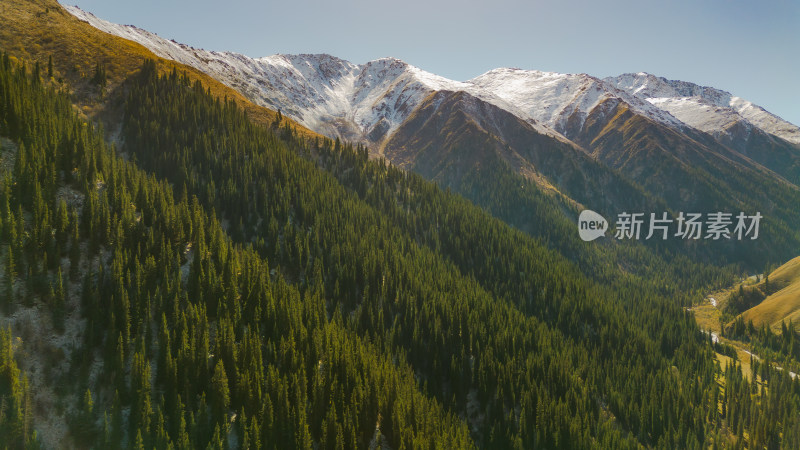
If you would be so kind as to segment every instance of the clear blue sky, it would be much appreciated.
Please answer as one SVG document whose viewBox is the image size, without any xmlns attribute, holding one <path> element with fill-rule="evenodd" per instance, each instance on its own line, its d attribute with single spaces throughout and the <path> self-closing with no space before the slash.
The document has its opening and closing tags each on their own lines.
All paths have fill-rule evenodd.
<svg viewBox="0 0 800 450">
<path fill-rule="evenodd" d="M 320 0 L 248 1 L 169 0 L 64 0 L 115 23 L 136 25 L 170 39 L 205 49 L 235 51 L 255 57 L 281 53 L 327 53 L 358 63 L 390 55 L 434 73 L 457 80 L 467 80 L 495 67 L 513 67 L 570 73 L 587 73 L 599 77 L 642 71 L 723 89 L 753 102 L 795 124 L 800 125 L 800 0 L 667 0 L 612 0 L 604 2 L 588 0 L 497 0 L 493 1 L 457 0 L 345 0 L 340 2 Z"/>
</svg>

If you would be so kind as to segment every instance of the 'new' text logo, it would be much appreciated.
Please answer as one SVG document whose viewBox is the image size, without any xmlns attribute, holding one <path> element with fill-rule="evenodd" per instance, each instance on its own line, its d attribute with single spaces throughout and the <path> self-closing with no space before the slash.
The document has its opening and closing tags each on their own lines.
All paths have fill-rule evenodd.
<svg viewBox="0 0 800 450">
<path fill-rule="evenodd" d="M 579 233 L 582 240 L 587 241 L 592 241 L 604 235 L 608 227 L 608 223 L 604 217 L 593 211 L 588 209 L 581 212 L 578 219 Z"/>
</svg>

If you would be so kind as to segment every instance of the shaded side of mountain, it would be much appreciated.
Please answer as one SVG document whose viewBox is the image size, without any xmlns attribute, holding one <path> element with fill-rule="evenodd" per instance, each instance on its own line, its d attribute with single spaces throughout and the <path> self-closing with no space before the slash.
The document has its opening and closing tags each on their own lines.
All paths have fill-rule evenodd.
<svg viewBox="0 0 800 450">
<path fill-rule="evenodd" d="M 751 215 L 759 212 L 764 216 L 759 239 L 753 242 L 726 242 L 716 246 L 717 251 L 727 260 L 743 262 L 750 267 L 761 267 L 769 261 L 789 259 L 800 249 L 800 210 L 796 207 L 800 202 L 800 189 L 776 173 L 739 153 L 716 142 L 710 135 L 689 130 L 680 131 L 664 126 L 631 111 L 625 103 L 609 99 L 593 110 L 587 118 L 583 127 L 570 133 L 572 139 L 586 148 L 599 160 L 620 171 L 653 195 L 663 199 L 672 211 L 706 213 L 720 211 L 736 214 L 741 211 Z"/>
<path fill-rule="evenodd" d="M 716 137 L 719 142 L 737 151 L 747 157 L 780 175 L 796 186 L 800 186 L 800 144 L 795 144 L 767 133 L 759 129 L 741 122 L 736 122 L 728 128 L 726 133 Z"/>
<path fill-rule="evenodd" d="M 517 173 L 532 181 L 542 189 L 562 194 L 560 197 L 604 213 L 613 211 L 617 208 L 641 209 L 659 201 L 595 160 L 579 147 L 561 138 L 540 133 L 529 124 L 504 110 L 464 92 L 440 91 L 430 95 L 384 144 L 383 153 L 389 161 L 416 172 L 445 186 L 453 186 L 470 173 L 496 161 L 503 161 Z"/>
<path fill-rule="evenodd" d="M 648 194 L 617 172 L 595 161 L 574 144 L 539 133 L 528 124 L 505 111 L 462 92 L 439 92 L 430 96 L 384 147 L 385 156 L 464 196 L 504 221 L 540 240 L 578 264 L 583 272 L 610 284 L 622 271 L 640 277 L 639 282 L 653 284 L 666 295 L 677 295 L 709 284 L 716 285 L 729 283 L 732 273 L 729 269 L 707 265 L 715 249 L 675 241 L 621 242 L 609 237 L 590 243 L 580 241 L 576 229 L 577 215 L 586 207 L 602 212 L 612 221 L 618 211 L 649 211 L 655 209 L 668 210 L 664 202 Z"/>
</svg>

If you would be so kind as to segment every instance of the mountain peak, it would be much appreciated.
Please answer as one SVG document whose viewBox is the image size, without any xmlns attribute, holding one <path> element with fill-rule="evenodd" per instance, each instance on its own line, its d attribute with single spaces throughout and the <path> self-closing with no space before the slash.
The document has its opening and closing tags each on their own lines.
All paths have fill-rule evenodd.
<svg viewBox="0 0 800 450">
<path fill-rule="evenodd" d="M 376 65 L 380 64 L 389 65 L 403 65 L 407 66 L 409 64 L 402 60 L 391 56 L 386 56 L 388 57 L 383 57 L 379 58 L 369 61 L 362 65 Z"/>
<path fill-rule="evenodd" d="M 630 94 L 644 99 L 661 109 L 669 113 L 688 125 L 716 136 L 729 134 L 734 125 L 738 124 L 748 130 L 755 128 L 796 144 L 800 144 L 800 128 L 765 110 L 761 107 L 723 90 L 680 80 L 671 80 L 643 72 L 635 74 L 628 73 L 613 77 L 607 77 L 603 80 Z"/>
<path fill-rule="evenodd" d="M 529 122 L 537 122 L 564 134 L 568 123 L 580 128 L 590 112 L 609 99 L 626 103 L 635 112 L 672 128 L 681 129 L 687 125 L 716 136 L 727 133 L 732 124 L 742 123 L 748 131 L 753 127 L 795 143 L 800 143 L 800 129 L 757 106 L 722 90 L 656 76 L 645 72 L 633 73 L 602 79 L 586 74 L 568 74 L 516 68 L 497 68 L 465 82 L 454 81 L 420 69 L 397 58 L 384 57 L 359 65 L 328 54 L 274 55 L 255 59 L 240 54 L 197 49 L 165 39 L 142 29 L 110 23 L 74 7 L 66 6 L 67 11 L 105 32 L 138 42 L 158 55 L 193 67 L 208 74 L 240 92 L 258 104 L 277 109 L 317 132 L 340 135 L 358 141 L 381 121 L 388 134 L 427 96 L 436 90 L 463 91 L 507 110 Z"/>
<path fill-rule="evenodd" d="M 282 57 L 289 61 L 300 63 L 331 64 L 350 64 L 348 61 L 326 53 L 321 53 L 311 54 L 304 53 L 300 54 L 277 54 L 272 56 Z"/>
<path fill-rule="evenodd" d="M 634 110 L 659 122 L 678 127 L 683 125 L 670 115 L 659 110 L 648 103 L 624 92 L 598 78 L 584 73 L 574 74 L 503 68 L 492 70 L 469 81 L 475 87 L 498 97 L 522 110 L 527 119 L 542 123 L 564 134 L 569 123 L 581 127 L 588 114 L 602 103 L 610 99 L 627 103 Z"/>
<path fill-rule="evenodd" d="M 628 73 L 615 77 L 609 77 L 604 80 L 613 84 L 619 88 L 635 94 L 640 94 L 646 98 L 669 97 L 700 97 L 720 105 L 729 101 L 732 96 L 729 92 L 680 80 L 671 80 L 644 72 L 640 72 L 636 74 Z"/>
</svg>

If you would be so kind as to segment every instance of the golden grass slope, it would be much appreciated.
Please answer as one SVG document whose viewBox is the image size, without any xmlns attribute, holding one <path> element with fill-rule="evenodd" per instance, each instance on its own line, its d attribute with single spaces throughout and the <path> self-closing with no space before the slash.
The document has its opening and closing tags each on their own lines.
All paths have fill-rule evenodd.
<svg viewBox="0 0 800 450">
<path fill-rule="evenodd" d="M 14 57 L 25 59 L 32 66 L 37 60 L 41 65 L 43 77 L 47 72 L 48 58 L 53 57 L 54 79 L 64 81 L 73 92 L 75 100 L 89 116 L 102 106 L 94 92 L 98 90 L 89 81 L 98 62 L 105 67 L 108 80 L 107 92 L 112 92 L 140 68 L 144 60 L 149 58 L 158 61 L 161 70 L 170 71 L 174 68 L 181 72 L 186 71 L 192 80 L 200 80 L 215 96 L 232 98 L 246 111 L 251 119 L 258 123 L 268 124 L 274 121 L 277 112 L 252 103 L 236 90 L 191 67 L 158 57 L 140 44 L 105 33 L 74 17 L 65 10 L 54 0 L 0 0 L 0 48 Z M 299 135 L 315 139 L 319 135 L 290 120 Z"/>
<path fill-rule="evenodd" d="M 758 305 L 741 314 L 745 321 L 752 320 L 756 327 L 765 324 L 779 330 L 782 322 L 791 320 L 795 326 L 800 325 L 800 257 L 796 257 L 769 274 L 770 291 L 774 292 Z M 766 281 L 762 281 L 758 286 L 763 286 Z"/>
</svg>

